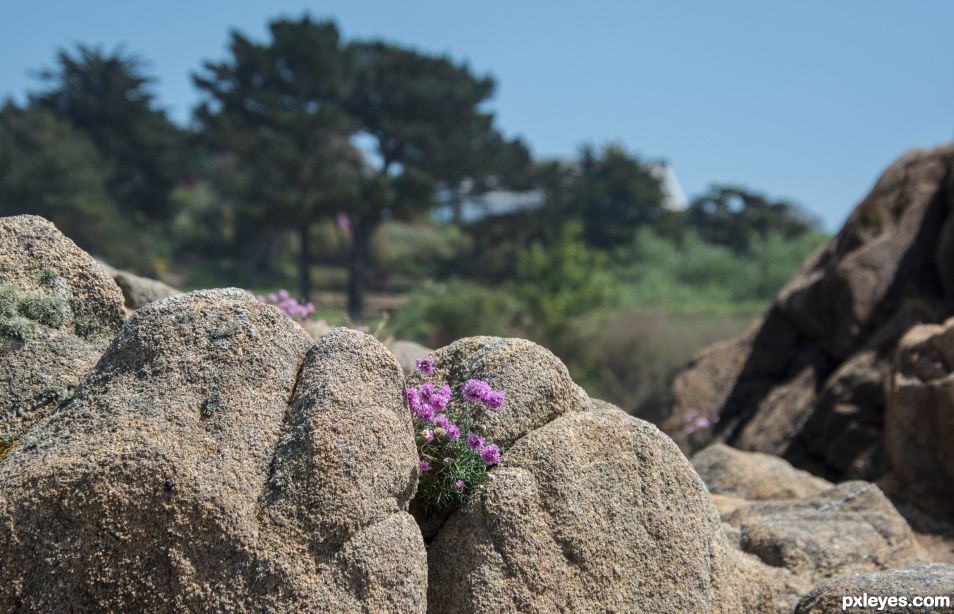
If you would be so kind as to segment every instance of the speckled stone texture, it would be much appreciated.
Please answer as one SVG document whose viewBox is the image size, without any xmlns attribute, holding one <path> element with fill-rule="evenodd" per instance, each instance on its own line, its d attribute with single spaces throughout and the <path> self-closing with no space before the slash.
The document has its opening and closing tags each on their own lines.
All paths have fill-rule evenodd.
<svg viewBox="0 0 954 614">
<path fill-rule="evenodd" d="M 716 443 L 695 454 L 692 459 L 692 464 L 712 494 L 729 495 L 748 500 L 763 500 L 797 498 L 818 494 L 832 488 L 833 484 L 794 467 L 783 459 L 765 454 L 738 450 L 722 444 Z"/>
<path fill-rule="evenodd" d="M 59 302 L 62 319 L 56 323 L 32 321 L 25 322 L 20 313 L 0 314 L 0 319 L 8 322 L 16 320 L 32 328 L 26 340 L 0 334 L 0 437 L 14 438 L 70 396 L 82 376 L 93 367 L 122 324 L 124 316 L 122 293 L 105 270 L 92 258 L 56 229 L 54 225 L 41 217 L 22 215 L 0 218 L 0 286 L 13 287 L 20 297 L 47 297 Z"/>
<path fill-rule="evenodd" d="M 875 484 L 857 481 L 843 483 L 811 497 L 756 502 L 740 507 L 724 517 L 727 523 L 738 530 L 735 534 L 740 550 L 756 556 L 769 566 L 786 569 L 812 584 L 825 579 L 852 572 L 874 571 L 923 562 L 924 556 L 909 526 Z"/>
<path fill-rule="evenodd" d="M 190 293 L 150 303 L 132 315 L 95 369 L 84 379 L 72 400 L 34 426 L 0 463 L 0 611 L 72 611 L 421 612 L 425 609 L 426 561 L 423 540 L 406 506 L 415 489 L 413 441 L 402 395 L 404 378 L 394 357 L 372 337 L 344 329 L 333 330 L 316 343 L 285 315 L 237 289 Z"/>
<path fill-rule="evenodd" d="M 954 565 L 935 564 L 862 574 L 852 574 L 824 582 L 815 587 L 799 601 L 794 614 L 827 614 L 833 612 L 872 612 L 879 611 L 878 605 L 843 609 L 843 597 L 861 597 L 865 595 L 881 597 L 906 597 L 909 601 L 907 606 L 885 606 L 882 611 L 898 614 L 954 614 Z M 914 596 L 923 597 L 950 597 L 950 605 L 946 606 L 916 607 L 913 603 Z"/>
<path fill-rule="evenodd" d="M 572 411 L 520 438 L 504 456 L 493 480 L 484 485 L 467 506 L 450 517 L 430 546 L 429 612 L 448 614 L 486 612 L 742 612 L 743 600 L 719 519 L 704 486 L 676 445 L 655 427 L 602 403 L 585 402 L 581 412 Z"/>
</svg>

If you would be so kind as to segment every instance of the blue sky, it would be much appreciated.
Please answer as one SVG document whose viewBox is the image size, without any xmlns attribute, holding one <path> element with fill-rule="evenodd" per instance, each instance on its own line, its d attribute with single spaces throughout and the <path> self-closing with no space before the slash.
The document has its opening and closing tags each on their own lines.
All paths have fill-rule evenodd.
<svg viewBox="0 0 954 614">
<path fill-rule="evenodd" d="M 268 18 L 305 12 L 335 19 L 347 37 L 380 37 L 468 61 L 476 71 L 494 73 L 500 85 L 493 104 L 504 132 L 524 137 L 537 157 L 572 156 L 581 143 L 618 141 L 648 159 L 668 158 L 690 198 L 712 183 L 736 183 L 799 202 L 835 230 L 889 162 L 909 148 L 938 145 L 954 139 L 954 2 L 931 0 L 884 2 L 873 0 L 770 2 L 504 1 L 338 1 L 316 2 L 232 0 L 228 2 L 108 0 L 91 2 L 28 0 L 0 1 L 0 96 L 19 98 L 37 83 L 28 73 L 50 64 L 56 48 L 78 42 L 112 47 L 121 44 L 144 57 L 158 80 L 156 93 L 177 120 L 186 121 L 197 95 L 188 76 L 205 59 L 221 59 L 231 27 L 262 38 Z"/>
</svg>

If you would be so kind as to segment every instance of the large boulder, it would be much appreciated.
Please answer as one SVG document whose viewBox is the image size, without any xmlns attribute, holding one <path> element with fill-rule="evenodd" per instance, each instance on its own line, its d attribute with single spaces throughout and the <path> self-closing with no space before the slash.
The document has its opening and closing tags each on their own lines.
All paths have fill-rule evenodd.
<svg viewBox="0 0 954 614">
<path fill-rule="evenodd" d="M 134 310 L 157 300 L 180 294 L 181 291 L 157 280 L 140 276 L 102 264 L 122 291 L 127 309 Z"/>
<path fill-rule="evenodd" d="M 882 611 L 900 614 L 954 614 L 954 565 L 934 564 L 861 574 L 851 574 L 823 582 L 811 590 L 798 603 L 794 614 L 827 614 L 833 612 L 865 612 Z"/>
<path fill-rule="evenodd" d="M 343 329 L 334 330 L 315 343 L 285 315 L 238 289 L 195 292 L 157 301 L 138 309 L 69 402 L 35 425 L 0 463 L 0 611 L 424 611 L 426 591 L 426 557 L 420 533 L 406 509 L 416 487 L 416 454 L 403 398 L 403 375 L 394 357 L 372 337 Z"/>
<path fill-rule="evenodd" d="M 748 501 L 798 498 L 815 495 L 830 489 L 833 485 L 827 481 L 795 468 L 781 458 L 760 453 L 744 452 L 722 444 L 713 444 L 693 456 L 692 463 L 711 494 L 731 495 Z"/>
<path fill-rule="evenodd" d="M 468 612 L 739 612 L 748 593 L 757 593 L 752 585 L 740 591 L 735 567 L 715 512 L 704 486 L 676 445 L 655 427 L 599 402 L 586 411 L 570 413 L 526 434 L 507 451 L 491 482 L 484 484 L 467 505 L 449 518 L 429 548 L 429 611 L 450 614 Z"/>
<path fill-rule="evenodd" d="M 744 552 L 754 555 L 770 566 L 785 569 L 812 584 L 822 580 L 852 572 L 876 571 L 921 562 L 924 556 L 909 526 L 879 489 L 873 484 L 857 481 L 843 483 L 817 495 L 795 499 L 784 499 L 755 502 L 739 507 L 725 516 L 726 523 L 737 530 L 734 534 L 738 548 Z"/>
<path fill-rule="evenodd" d="M 122 324 L 124 316 L 122 294 L 105 270 L 90 256 L 65 237 L 49 221 L 35 216 L 24 215 L 0 218 L 0 449 L 70 396 L 81 378 L 97 361 Z"/>
<path fill-rule="evenodd" d="M 779 293 L 757 330 L 739 341 L 721 345 L 701 357 L 677 379 L 667 428 L 675 432 L 688 416 L 702 415 L 713 425 L 712 436 L 739 448 L 782 456 L 795 464 L 831 479 L 879 479 L 887 467 L 882 439 L 886 404 L 885 391 L 898 341 L 913 325 L 942 322 L 954 302 L 954 145 L 936 149 L 909 153 L 890 166 L 833 239 L 812 257 Z"/>
<path fill-rule="evenodd" d="M 886 487 L 940 517 L 947 518 L 954 516 L 954 402 L 954 317 L 941 325 L 923 325 L 911 329 L 900 342 L 887 405 L 884 437 L 890 472 L 885 481 Z"/>
</svg>

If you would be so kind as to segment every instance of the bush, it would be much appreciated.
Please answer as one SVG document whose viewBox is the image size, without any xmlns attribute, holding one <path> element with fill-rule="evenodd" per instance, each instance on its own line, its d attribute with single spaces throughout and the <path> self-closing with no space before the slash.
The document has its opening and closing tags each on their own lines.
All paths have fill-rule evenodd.
<svg viewBox="0 0 954 614">
<path fill-rule="evenodd" d="M 432 347 L 440 347 L 462 337 L 477 335 L 512 336 L 522 329 L 521 324 L 523 308 L 519 300 L 506 290 L 489 288 L 457 280 L 444 284 L 429 284 L 411 294 L 407 303 L 395 313 L 393 320 L 394 333 L 397 338 L 411 339 Z"/>
</svg>

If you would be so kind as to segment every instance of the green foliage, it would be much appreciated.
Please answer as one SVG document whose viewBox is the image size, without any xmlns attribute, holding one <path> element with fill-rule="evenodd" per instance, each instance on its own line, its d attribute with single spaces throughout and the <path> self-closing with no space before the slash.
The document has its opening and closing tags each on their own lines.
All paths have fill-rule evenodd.
<svg viewBox="0 0 954 614">
<path fill-rule="evenodd" d="M 61 326 L 64 321 L 64 301 L 58 297 L 47 297 L 36 294 L 25 296 L 20 295 L 16 287 L 10 284 L 1 284 L 0 289 L 0 335 L 20 341 L 26 341 L 34 330 L 36 322 L 54 328 Z"/>
<path fill-rule="evenodd" d="M 438 513 L 450 509 L 455 509 L 464 505 L 477 487 L 486 481 L 488 473 L 486 464 L 482 460 L 477 452 L 467 447 L 464 436 L 453 442 L 444 437 L 435 437 L 428 442 L 424 435 L 425 425 L 415 419 L 416 439 L 419 457 L 430 464 L 429 470 L 421 473 L 415 498 L 415 506 L 426 514 Z M 463 487 L 458 489 L 455 484 L 459 480 L 463 483 Z M 443 464 L 445 458 L 451 461 L 448 465 Z M 462 427 L 462 433 L 468 430 Z"/>
<path fill-rule="evenodd" d="M 2 284 L 0 287 L 0 318 L 9 318 L 14 317 L 17 313 L 17 299 L 18 293 L 15 286 L 8 284 Z"/>
<path fill-rule="evenodd" d="M 590 147 L 584 147 L 580 155 L 579 170 L 570 185 L 570 194 L 573 201 L 568 207 L 579 215 L 583 222 L 583 234 L 588 244 L 600 248 L 611 248 L 628 242 L 637 228 L 655 223 L 665 214 L 662 192 L 659 181 L 645 164 L 629 154 L 619 145 L 609 145 L 599 152 Z"/>
<path fill-rule="evenodd" d="M 11 318 L 0 318 L 0 337 L 4 337 L 23 342 L 27 341 L 35 328 L 35 324 L 31 320 L 21 317 L 15 317 Z"/>
<path fill-rule="evenodd" d="M 707 193 L 695 199 L 684 213 L 684 227 L 709 243 L 727 247 L 739 253 L 749 252 L 754 239 L 767 239 L 770 235 L 777 235 L 790 240 L 818 231 L 818 221 L 809 216 L 795 205 L 784 200 L 772 201 L 765 196 L 739 187 L 712 186 Z"/>
<path fill-rule="evenodd" d="M 520 322 L 526 309 L 509 292 L 499 289 L 493 289 L 457 280 L 442 284 L 430 284 L 412 293 L 404 307 L 395 313 L 393 323 L 395 335 L 401 338 L 415 339 L 434 347 L 439 347 L 464 336 L 478 335 L 510 336 L 521 329 Z"/>
<path fill-rule="evenodd" d="M 790 241 L 772 233 L 764 239 L 752 238 L 749 254 L 738 254 L 729 248 L 708 243 L 690 232 L 679 242 L 667 240 L 648 229 L 638 232 L 632 246 L 615 253 L 625 294 L 624 303 L 631 305 L 672 308 L 683 311 L 708 310 L 714 305 L 742 307 L 743 311 L 751 311 L 753 306 L 763 305 L 770 300 L 801 263 L 825 241 L 825 236 L 818 233 L 809 233 Z"/>
<path fill-rule="evenodd" d="M 608 258 L 605 253 L 589 249 L 582 240 L 580 225 L 571 223 L 564 226 L 556 243 L 548 247 L 539 241 L 517 253 L 517 270 L 513 286 L 515 294 L 523 300 L 535 322 L 547 330 L 556 330 L 566 325 L 569 317 L 606 306 L 612 302 L 616 295 L 616 284 L 607 270 Z"/>
<path fill-rule="evenodd" d="M 10 103 L 0 109 L 0 215 L 32 214 L 44 216 L 87 251 L 107 256 L 126 265 L 142 264 L 146 256 L 143 246 L 131 243 L 130 237 L 141 237 L 142 243 L 148 240 L 140 233 L 134 233 L 127 220 L 108 193 L 106 165 L 90 140 L 57 115 L 41 109 L 20 109 Z"/>
<path fill-rule="evenodd" d="M 375 261 L 378 267 L 386 270 L 388 274 L 394 274 L 420 279 L 434 278 L 450 267 L 453 260 L 458 253 L 467 249 L 470 239 L 458 226 L 446 226 L 436 227 L 429 224 L 417 223 L 389 222 L 382 225 L 375 238 L 374 245 Z"/>
<path fill-rule="evenodd" d="M 53 268 L 47 267 L 42 270 L 39 277 L 40 283 L 48 287 L 54 286 L 59 278 L 57 271 Z"/>
<path fill-rule="evenodd" d="M 18 311 L 22 316 L 46 326 L 55 328 L 61 326 L 64 320 L 64 307 L 63 300 L 58 297 L 47 297 L 35 295 L 20 298 L 18 306 Z"/>
<path fill-rule="evenodd" d="M 124 212 L 131 210 L 151 220 L 168 220 L 172 215 L 168 196 L 176 180 L 182 173 L 184 142 L 179 131 L 157 104 L 151 90 L 152 78 L 145 74 L 142 60 L 119 49 L 109 53 L 99 49 L 79 45 L 73 52 L 62 50 L 58 52 L 55 67 L 41 72 L 40 76 L 47 84 L 47 90 L 31 96 L 31 104 L 54 112 L 92 141 L 103 161 L 102 169 L 106 174 L 106 187 L 111 200 L 122 204 Z"/>
</svg>

